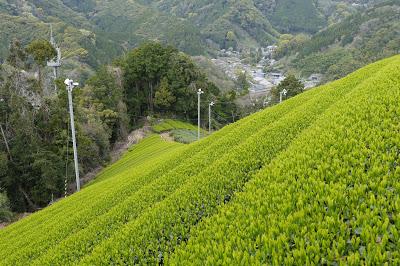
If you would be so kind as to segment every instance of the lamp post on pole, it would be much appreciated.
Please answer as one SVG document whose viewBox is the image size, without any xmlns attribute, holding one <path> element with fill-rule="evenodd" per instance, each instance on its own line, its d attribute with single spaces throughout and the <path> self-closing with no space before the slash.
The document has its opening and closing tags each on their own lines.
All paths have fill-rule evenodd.
<svg viewBox="0 0 400 266">
<path fill-rule="evenodd" d="M 200 89 L 199 89 L 197 93 L 198 95 L 198 140 L 200 140 L 200 132 L 201 122 L 200 118 L 201 114 L 200 109 L 201 100 L 200 97 L 201 99 L 201 94 L 205 93 Z"/>
<path fill-rule="evenodd" d="M 209 132 L 211 135 L 211 109 L 214 105 L 215 103 L 212 101 L 209 105 Z"/>
<path fill-rule="evenodd" d="M 79 173 L 78 160 L 77 149 L 75 132 L 74 117 L 73 109 L 72 94 L 73 89 L 80 84 L 73 81 L 74 80 L 66 79 L 64 83 L 65 83 L 68 93 L 69 108 L 70 116 L 71 128 L 73 144 L 74 157 L 75 171 L 76 181 L 77 191 L 80 191 L 80 182 Z"/>
<path fill-rule="evenodd" d="M 286 96 L 287 92 L 286 88 L 285 90 L 284 88 L 280 93 L 280 103 L 282 103 L 283 99 L 283 95 Z"/>
</svg>

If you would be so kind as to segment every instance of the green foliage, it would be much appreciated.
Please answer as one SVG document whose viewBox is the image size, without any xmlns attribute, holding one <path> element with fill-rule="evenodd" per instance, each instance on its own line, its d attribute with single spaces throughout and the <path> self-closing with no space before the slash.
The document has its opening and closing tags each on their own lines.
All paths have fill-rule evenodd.
<svg viewBox="0 0 400 266">
<path fill-rule="evenodd" d="M 75 10 L 76 11 L 83 13 L 94 11 L 96 4 L 95 0 L 88 0 L 84 1 L 76 0 L 62 0 L 63 3 L 67 6 Z"/>
<path fill-rule="evenodd" d="M 275 104 L 279 103 L 280 99 L 280 94 L 283 90 L 287 90 L 287 94 L 283 96 L 283 100 L 293 97 L 303 92 L 304 90 L 304 84 L 293 75 L 288 75 L 278 86 L 274 87 L 271 91 L 271 104 Z"/>
<path fill-rule="evenodd" d="M 56 57 L 57 53 L 53 46 L 46 40 L 34 40 L 27 46 L 26 51 L 31 55 L 32 55 L 35 61 L 39 66 L 43 67 L 45 66 L 47 61 L 49 61 L 55 57 Z"/>
<path fill-rule="evenodd" d="M 332 98 L 325 98 L 325 93 L 340 94 L 344 93 L 341 100 L 333 102 L 329 108 L 283 152 L 263 167 L 229 205 L 223 207 L 213 216 L 207 218 L 194 229 L 190 231 L 190 240 L 175 251 L 171 257 L 165 260 L 166 264 L 175 265 L 187 262 L 194 265 L 201 264 L 242 265 L 267 264 L 281 265 L 300 264 L 347 264 L 351 265 L 370 264 L 398 264 L 400 260 L 398 237 L 398 196 L 395 192 L 398 188 L 399 139 L 397 135 L 398 123 L 399 94 L 398 85 L 400 81 L 399 69 L 400 57 L 398 56 L 369 66 L 337 82 L 325 86 L 317 100 L 324 101 Z"/>
<path fill-rule="evenodd" d="M 273 11 L 271 19 L 276 26 L 281 30 L 285 32 L 309 32 L 313 33 L 317 31 L 326 25 L 326 22 L 323 16 L 320 14 L 315 6 L 314 1 L 310 0 L 298 0 L 294 1 L 290 0 L 281 0 L 276 2 L 276 6 Z"/>
<path fill-rule="evenodd" d="M 206 99 L 222 97 L 219 89 L 213 83 L 209 82 L 205 76 L 187 55 L 179 52 L 174 48 L 170 46 L 165 46 L 156 42 L 149 42 L 129 52 L 123 63 L 124 67 L 124 84 L 127 97 L 127 101 L 128 113 L 132 122 L 135 123 L 142 117 L 150 114 L 159 113 L 167 113 L 186 120 L 197 118 L 197 90 L 201 88 L 205 92 L 203 96 Z"/>
<path fill-rule="evenodd" d="M 25 64 L 27 57 L 26 53 L 23 48 L 20 41 L 18 39 L 14 39 L 11 43 L 10 45 L 9 54 L 7 58 L 7 63 L 14 67 L 19 68 L 24 68 L 26 63 Z"/>
<path fill-rule="evenodd" d="M 102 181 L 85 188 L 80 192 L 0 231 L 0 254 L 3 264 L 63 265 L 78 264 L 180 264 L 184 263 L 205 264 L 251 265 L 255 264 L 334 263 L 346 262 L 380 264 L 387 262 L 397 263 L 399 259 L 396 228 L 398 208 L 397 185 L 398 167 L 398 118 L 399 96 L 397 83 L 400 82 L 398 56 L 369 66 L 341 80 L 306 92 L 226 127 L 198 142 L 184 146 L 153 161 L 146 161 L 135 167 L 130 167 L 128 156 L 115 169 L 116 175 L 111 174 Z"/>
<path fill-rule="evenodd" d="M 189 123 L 176 120 L 169 119 L 165 119 L 167 120 L 164 120 L 160 123 L 153 126 L 152 128 L 154 132 L 159 133 L 160 133 L 173 130 L 176 129 L 182 129 L 193 130 L 197 130 L 197 128 L 196 126 Z"/>
<path fill-rule="evenodd" d="M 301 42 L 287 41 L 288 40 L 280 41 L 276 57 L 286 56 L 290 63 L 284 62 L 285 66 L 289 66 L 300 72 L 305 76 L 315 73 L 325 74 L 325 80 L 328 81 L 340 78 L 367 64 L 399 53 L 400 36 L 398 33 L 400 29 L 400 12 L 399 14 L 400 2 L 397 0 L 392 1 L 384 1 L 380 4 L 376 4 L 367 10 L 356 12 L 346 17 L 339 22 L 331 25 L 325 29 L 317 33 L 308 40 L 302 40 Z"/>
<path fill-rule="evenodd" d="M 240 129 L 242 133 L 253 131 L 250 136 L 230 150 L 226 145 L 224 151 L 229 151 L 205 169 L 191 178 L 174 193 L 130 223 L 122 230 L 95 248 L 91 255 L 84 258 L 83 263 L 94 264 L 124 262 L 133 260 L 137 263 L 158 263 L 163 262 L 167 255 L 175 249 L 175 247 L 189 238 L 191 229 L 201 220 L 215 213 L 218 206 L 230 201 L 236 191 L 240 191 L 246 182 L 253 178 L 262 166 L 267 165 L 277 154 L 286 149 L 301 132 L 307 128 L 332 104 L 339 100 L 350 91 L 353 86 L 349 84 L 338 91 L 335 86 L 328 90 L 315 90 L 288 101 L 288 105 L 284 104 L 267 110 L 254 116 L 252 125 Z M 318 93 L 323 94 L 317 98 Z"/>
<path fill-rule="evenodd" d="M 2 100 L 1 124 L 5 135 L 1 137 L 0 146 L 1 151 L 7 153 L 7 160 L 3 167 L 5 171 L 0 175 L 0 184 L 6 191 L 14 210 L 22 212 L 35 210 L 48 204 L 53 196 L 56 197 L 60 196 L 63 186 L 62 177 L 65 175 L 64 151 L 61 143 L 65 143 L 66 125 L 66 114 L 65 106 L 61 106 L 57 99 L 48 99 L 42 98 L 39 105 L 34 108 L 31 102 L 22 95 L 21 91 L 35 95 L 37 82 L 27 83 L 23 73 L 16 69 L 6 66 L 1 74 L 4 78 L 4 82 L 0 86 L 0 93 Z M 6 147 L 7 140 L 9 151 Z"/>
<path fill-rule="evenodd" d="M 174 103 L 176 99 L 168 87 L 168 82 L 165 78 L 163 79 L 162 79 L 158 89 L 155 94 L 155 100 L 154 98 L 155 105 L 161 109 L 168 109 Z"/>
<path fill-rule="evenodd" d="M 131 171 L 135 168 L 145 164 L 150 164 L 159 161 L 159 158 L 164 157 L 169 153 L 173 153 L 183 146 L 178 143 L 174 142 L 169 142 L 162 140 L 159 135 L 152 135 L 142 140 L 137 144 L 132 147 L 116 162 L 107 167 L 100 173 L 96 176 L 95 180 L 88 185 L 90 185 L 109 179 L 114 178 L 120 175 L 124 172 Z"/>
<path fill-rule="evenodd" d="M 126 101 L 122 84 L 121 70 L 119 67 L 107 66 L 102 66 L 96 73 L 96 74 L 88 79 L 87 86 L 84 87 L 80 96 L 80 104 L 83 108 L 84 113 L 90 118 L 95 120 L 99 120 L 103 126 L 104 126 L 111 144 L 126 137 L 128 133 L 129 126 L 129 118 L 127 115 L 127 110 Z"/>
<path fill-rule="evenodd" d="M 301 81 L 297 79 L 294 75 L 288 75 L 277 87 L 277 88 L 279 91 L 286 90 L 287 92 L 287 98 L 289 98 L 297 95 L 303 92 L 304 88 L 304 86 Z"/>
<path fill-rule="evenodd" d="M 304 34 L 300 34 L 293 36 L 289 34 L 284 34 L 282 35 L 281 35 L 277 45 L 278 46 L 274 54 L 274 57 L 279 58 L 289 55 L 295 50 L 299 49 L 311 38 Z"/>
<path fill-rule="evenodd" d="M 197 130 L 179 129 L 173 129 L 170 134 L 176 142 L 188 144 L 192 143 L 198 140 L 198 132 Z M 201 134 L 204 134 L 204 132 L 201 132 Z"/>
<path fill-rule="evenodd" d="M 205 98 L 220 97 L 218 88 L 207 80 L 202 72 L 196 67 L 188 56 L 169 46 L 164 46 L 158 43 L 147 43 L 132 51 L 130 55 L 121 59 L 114 65 L 100 67 L 92 77 L 88 78 L 85 86 L 74 90 L 73 98 L 79 159 L 79 170 L 82 176 L 96 168 L 106 164 L 110 159 L 110 151 L 117 142 L 125 140 L 130 129 L 139 125 L 144 115 L 153 113 L 189 119 L 197 115 L 196 96 L 196 87 L 206 90 Z M 53 199 L 63 195 L 65 178 L 68 182 L 73 180 L 73 170 L 70 131 L 67 108 L 67 93 L 61 79 L 56 82 L 59 89 L 57 93 L 45 93 L 44 83 L 30 72 L 28 61 L 19 42 L 15 41 L 11 46 L 9 62 L 14 65 L 4 64 L 0 76 L 4 79 L 0 85 L 1 107 L 1 124 L 5 131 L 5 138 L 1 136 L 0 153 L 8 155 L 6 160 L 0 167 L 5 169 L 0 177 L 0 183 L 6 190 L 15 211 L 34 211 L 47 205 Z M 40 42 L 34 41 L 27 50 L 38 55 L 42 60 L 47 59 L 41 45 L 48 41 Z M 8 140 L 9 152 L 5 140 Z"/>
<path fill-rule="evenodd" d="M 48 60 L 49 61 L 58 55 L 54 47 L 46 40 L 34 40 L 27 46 L 26 51 L 26 52 L 32 56 L 35 61 L 36 65 L 38 66 L 39 76 L 39 86 L 43 85 L 42 84 L 42 77 L 41 68 L 42 68 L 47 65 L 46 64 Z M 13 47 L 12 45 L 11 48 Z M 11 51 L 13 50 L 12 48 Z"/>
<path fill-rule="evenodd" d="M 64 193 L 64 182 L 73 178 L 72 152 L 70 138 L 69 118 L 66 106 L 67 100 L 67 94 L 63 83 L 57 80 L 58 94 L 45 96 L 43 84 L 34 77 L 30 70 L 27 58 L 22 47 L 18 41 L 13 41 L 7 64 L 2 65 L 1 73 L 0 96 L 2 100 L 0 104 L 0 122 L 5 133 L 0 139 L 1 168 L 0 183 L 7 193 L 13 210 L 18 212 L 33 211 L 48 205 L 51 200 L 61 197 Z M 80 173 L 84 174 L 109 160 L 110 146 L 127 135 L 129 125 L 123 95 L 123 90 L 118 81 L 118 69 L 104 67 L 99 70 L 97 74 L 90 78 L 87 86 L 80 90 L 75 90 L 74 97 L 75 118 L 77 133 Z M 41 42 L 33 41 L 28 50 L 36 55 L 43 66 L 43 60 L 47 60 L 47 41 Z"/>
<path fill-rule="evenodd" d="M 232 147 L 241 141 L 240 137 L 252 134 L 252 129 L 244 130 L 245 124 L 234 130 L 235 134 L 227 139 L 226 132 L 233 130 L 232 126 L 214 134 L 208 139 L 196 143 L 189 147 L 185 146 L 183 151 L 168 154 L 159 160 L 143 165 L 134 171 L 127 170 L 126 172 L 87 188 L 90 193 L 79 193 L 50 207 L 42 212 L 37 213 L 25 220 L 18 222 L 31 224 L 28 220 L 37 217 L 39 223 L 45 218 L 60 219 L 66 223 L 62 226 L 63 230 L 59 230 L 48 222 L 49 227 L 37 226 L 37 231 L 33 232 L 31 245 L 23 249 L 19 255 L 13 251 L 15 256 L 12 260 L 17 259 L 21 261 L 28 257 L 37 258 L 40 253 L 46 252 L 46 248 L 53 246 L 65 238 L 62 244 L 66 249 L 67 253 L 61 252 L 58 248 L 50 251 L 48 256 L 42 258 L 36 263 L 41 264 L 62 260 L 66 262 L 80 259 L 104 238 L 108 238 L 111 233 L 121 228 L 128 221 L 132 219 L 148 207 L 164 198 L 165 193 L 171 193 L 188 178 L 202 169 L 225 152 L 227 147 Z M 84 217 L 80 215 L 74 215 L 67 210 L 73 211 L 77 203 L 89 200 L 81 214 L 85 213 Z M 10 240 L 16 245 L 22 244 L 27 239 L 19 238 L 19 234 L 14 234 Z M 70 232 L 78 228 L 86 229 L 73 237 L 66 239 Z M 52 209 L 59 204 L 63 205 L 63 212 Z M 18 224 L 18 223 L 6 228 L 12 232 Z M 177 174 L 184 175 L 185 179 L 176 179 Z M 3 250 L 2 256 L 7 253 L 12 250 Z M 87 243 L 88 239 L 92 244 L 86 245 L 77 243 Z M 106 212 L 115 206 L 111 213 Z M 87 228 L 88 222 L 93 224 Z M 95 218 L 99 223 L 93 223 Z M 44 245 L 34 245 L 39 242 Z M 258 126 L 263 125 L 261 120 Z M 1 231 L 0 236 L 6 231 Z M 138 212 L 130 212 L 134 209 Z M 74 258 L 70 257 L 74 252 Z M 92 243 L 93 238 L 97 239 Z M 241 131 L 241 136 L 237 135 Z M 50 254 L 58 254 L 55 256 Z"/>
<path fill-rule="evenodd" d="M 241 92 L 244 94 L 246 94 L 248 91 L 250 87 L 250 84 L 247 79 L 246 72 L 240 71 L 239 72 L 237 76 L 236 85 L 237 83 L 238 88 L 240 88 Z"/>
<path fill-rule="evenodd" d="M 6 194 L 5 193 L 0 191 L 0 222 L 10 222 L 12 217 L 12 213 L 10 210 L 10 206 L 9 201 Z"/>
</svg>

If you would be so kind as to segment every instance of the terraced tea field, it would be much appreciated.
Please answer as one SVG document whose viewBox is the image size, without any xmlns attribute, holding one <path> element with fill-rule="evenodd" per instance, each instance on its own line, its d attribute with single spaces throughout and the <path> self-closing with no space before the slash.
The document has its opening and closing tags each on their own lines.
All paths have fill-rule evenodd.
<svg viewBox="0 0 400 266">
<path fill-rule="evenodd" d="M 73 195 L 0 231 L 0 265 L 131 265 L 135 264 L 206 265 L 284 265 L 343 264 L 400 265 L 400 192 L 400 55 L 364 67 L 345 78 L 311 90 L 228 126 L 197 142 L 187 145 L 162 142 L 158 136 L 152 136 L 123 157 L 119 162 L 103 171 L 96 182 Z"/>
</svg>

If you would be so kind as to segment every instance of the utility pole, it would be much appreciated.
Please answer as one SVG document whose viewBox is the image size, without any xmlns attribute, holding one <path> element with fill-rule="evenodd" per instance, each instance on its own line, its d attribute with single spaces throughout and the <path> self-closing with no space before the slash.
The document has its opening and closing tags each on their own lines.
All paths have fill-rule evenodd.
<svg viewBox="0 0 400 266">
<path fill-rule="evenodd" d="M 50 42 L 54 49 L 56 50 L 57 54 L 56 58 L 54 58 L 47 62 L 47 66 L 51 67 L 53 68 L 54 82 L 57 78 L 58 68 L 60 68 L 62 64 L 62 59 L 61 50 L 56 43 L 53 34 L 53 29 L 51 23 L 50 25 Z M 55 91 L 57 90 L 57 86 L 55 83 Z"/>
<path fill-rule="evenodd" d="M 65 82 L 68 93 L 69 107 L 71 126 L 72 137 L 73 143 L 74 158 L 75 168 L 76 184 L 78 193 L 80 190 L 80 180 L 79 176 L 78 159 L 77 153 L 76 138 L 75 134 L 74 115 L 73 110 L 72 93 L 73 89 L 80 84 L 73 81 L 74 80 L 66 79 Z"/>
<path fill-rule="evenodd" d="M 200 97 L 201 99 L 201 94 L 205 93 L 200 89 L 199 89 L 197 93 L 198 95 L 198 140 L 200 140 L 200 132 L 201 122 L 200 118 L 201 114 L 200 109 L 201 101 Z"/>
<path fill-rule="evenodd" d="M 283 99 L 283 95 L 286 96 L 287 92 L 286 88 L 285 90 L 284 88 L 280 93 L 280 103 L 282 103 Z"/>
<path fill-rule="evenodd" d="M 211 135 L 211 109 L 214 105 L 214 104 L 213 100 L 209 105 L 209 132 Z"/>
</svg>

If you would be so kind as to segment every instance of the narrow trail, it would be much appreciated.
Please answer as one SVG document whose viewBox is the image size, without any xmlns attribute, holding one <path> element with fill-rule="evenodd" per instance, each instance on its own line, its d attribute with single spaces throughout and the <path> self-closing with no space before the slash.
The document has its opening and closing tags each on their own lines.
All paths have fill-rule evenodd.
<svg viewBox="0 0 400 266">
<path fill-rule="evenodd" d="M 162 139 L 169 142 L 173 142 L 175 141 L 173 137 L 171 136 L 171 132 L 163 132 L 165 133 L 161 133 L 160 135 Z"/>
</svg>

